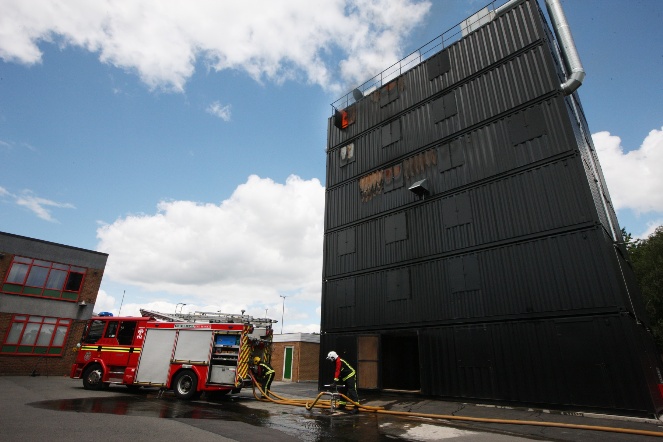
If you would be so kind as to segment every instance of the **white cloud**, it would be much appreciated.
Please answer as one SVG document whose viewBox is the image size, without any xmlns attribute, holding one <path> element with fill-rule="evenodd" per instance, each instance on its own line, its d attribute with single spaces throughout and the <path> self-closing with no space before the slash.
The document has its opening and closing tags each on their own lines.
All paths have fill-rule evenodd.
<svg viewBox="0 0 663 442">
<path fill-rule="evenodd" d="M 663 218 L 659 218 L 659 219 L 652 221 L 647 222 L 647 226 L 646 230 L 642 233 L 638 235 L 634 235 L 634 239 L 646 239 L 655 232 L 656 228 L 663 226 Z"/>
<path fill-rule="evenodd" d="M 75 208 L 75 206 L 69 203 L 60 203 L 33 195 L 32 191 L 23 191 L 22 194 L 16 197 L 16 204 L 27 208 L 42 219 L 51 222 L 58 222 L 52 215 L 49 207 L 60 208 Z"/>
<path fill-rule="evenodd" d="M 206 110 L 209 113 L 227 122 L 231 120 L 231 105 L 222 105 L 217 101 L 210 104 Z"/>
<path fill-rule="evenodd" d="M 19 194 L 10 193 L 5 187 L 0 187 L 0 197 L 8 198 L 13 201 L 16 205 L 21 206 L 26 208 L 45 221 L 54 222 L 58 221 L 53 217 L 51 208 L 68 208 L 72 209 L 76 207 L 69 203 L 62 203 L 36 196 L 31 190 L 24 190 Z"/>
<path fill-rule="evenodd" d="M 320 333 L 320 319 L 318 315 L 312 317 L 307 314 L 300 314 L 294 316 L 297 321 L 308 321 L 294 323 L 290 316 L 290 309 L 286 307 L 285 318 L 285 324 L 281 325 L 281 306 L 272 305 L 272 309 L 266 314 L 265 309 L 260 307 L 248 307 L 238 299 L 232 299 L 228 302 L 221 304 L 214 304 L 176 303 L 164 297 L 155 297 L 151 301 L 139 303 L 125 300 L 120 309 L 120 300 L 108 295 L 104 290 L 100 290 L 94 309 L 94 313 L 109 312 L 116 316 L 141 316 L 141 310 L 147 310 L 167 314 L 179 313 L 210 312 L 215 313 L 220 312 L 238 315 L 244 310 L 244 314 L 256 318 L 269 318 L 276 321 L 273 325 L 275 333 L 281 333 L 282 328 L 284 333 Z M 128 292 L 127 298 L 131 297 L 132 293 Z"/>
<path fill-rule="evenodd" d="M 593 140 L 615 209 L 629 209 L 637 213 L 663 212 L 663 168 L 663 128 L 651 131 L 638 149 L 626 152 L 621 144 L 620 137 L 612 135 L 608 132 L 599 132 L 591 136 Z"/>
<path fill-rule="evenodd" d="M 220 2 L 213 0 L 186 2 L 155 0 L 130 1 L 116 0 L 89 1 L 85 0 L 0 0 L 0 59 L 29 65 L 41 62 L 42 54 L 38 46 L 39 42 L 52 42 L 65 46 L 77 46 L 98 54 L 101 61 L 124 69 L 135 70 L 144 82 L 152 88 L 163 88 L 181 91 L 195 69 L 196 61 L 202 61 L 214 70 L 232 69 L 244 71 L 259 82 L 265 79 L 276 82 L 297 78 L 333 90 L 363 81 L 398 60 L 402 56 L 400 47 L 404 38 L 412 28 L 420 24 L 430 8 L 430 3 L 411 0 L 330 0 L 322 2 L 303 0 L 276 2 L 265 0 L 247 0 L 240 2 Z M 330 61 L 332 52 L 340 56 L 340 77 Z"/>
<path fill-rule="evenodd" d="M 33 146 L 28 143 L 22 142 L 24 143 L 16 143 L 12 141 L 8 141 L 0 140 L 0 149 L 4 150 L 6 152 L 10 152 L 16 149 L 17 148 L 24 148 L 34 152 L 34 151 L 38 150 Z"/>
<path fill-rule="evenodd" d="M 110 295 L 103 290 L 99 290 L 94 307 L 94 312 L 97 313 L 108 311 L 112 311 L 115 315 L 119 312 L 114 311 L 115 300 L 116 301 L 114 297 Z"/>
<path fill-rule="evenodd" d="M 190 299 L 192 304 L 218 306 L 217 310 L 238 312 L 243 308 L 251 311 L 253 315 L 264 315 L 264 309 L 269 308 L 271 314 L 281 311 L 279 295 L 288 295 L 286 316 L 295 318 L 297 314 L 295 302 L 319 302 L 321 287 L 324 198 L 324 188 L 317 179 L 307 180 L 292 175 L 282 184 L 253 175 L 235 190 L 231 197 L 219 204 L 178 201 L 160 202 L 156 213 L 128 216 L 98 228 L 99 250 L 109 254 L 104 279 L 133 285 L 149 292 L 162 292 L 179 295 L 181 299 Z"/>
</svg>

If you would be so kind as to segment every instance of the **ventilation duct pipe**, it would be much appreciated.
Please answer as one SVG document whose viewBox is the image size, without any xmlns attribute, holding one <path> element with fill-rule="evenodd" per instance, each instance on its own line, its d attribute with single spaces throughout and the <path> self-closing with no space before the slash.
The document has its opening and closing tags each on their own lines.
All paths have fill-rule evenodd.
<svg viewBox="0 0 663 442">
<path fill-rule="evenodd" d="M 560 46 L 562 56 L 568 75 L 567 79 L 560 87 L 565 95 L 570 95 L 580 87 L 585 77 L 585 72 L 583 68 L 566 18 L 559 0 L 545 0 L 547 10 L 553 25 L 554 32 Z M 495 17 L 499 16 L 524 0 L 511 0 L 495 10 Z"/>
<path fill-rule="evenodd" d="M 585 72 L 583 68 L 568 24 L 559 0 L 547 0 L 545 1 L 548 12 L 553 24 L 556 37 L 561 47 L 562 55 L 566 65 L 567 70 L 570 74 L 566 82 L 561 85 L 561 89 L 565 95 L 571 95 L 581 84 L 585 77 Z"/>
</svg>

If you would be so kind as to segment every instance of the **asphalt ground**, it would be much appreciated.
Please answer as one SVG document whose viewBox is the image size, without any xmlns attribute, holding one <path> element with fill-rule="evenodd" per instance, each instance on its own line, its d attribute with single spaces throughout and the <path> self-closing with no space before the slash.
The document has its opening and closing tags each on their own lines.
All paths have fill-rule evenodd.
<svg viewBox="0 0 663 442">
<path fill-rule="evenodd" d="M 204 397 L 195 401 L 179 401 L 169 391 L 160 396 L 158 389 L 142 389 L 135 393 L 122 386 L 112 386 L 109 390 L 95 391 L 83 390 L 81 381 L 65 377 L 31 376 L 7 376 L 0 379 L 0 441 L 34 440 L 63 441 L 92 440 L 94 436 L 106 441 L 157 440 L 161 442 L 189 440 L 196 438 L 218 441 L 345 441 L 402 440 L 425 441 L 440 440 L 465 441 L 508 441 L 531 440 L 570 441 L 634 441 L 663 440 L 658 436 L 623 434 L 623 429 L 658 433 L 663 438 L 663 423 L 657 420 L 546 410 L 501 407 L 439 400 L 412 395 L 359 392 L 362 405 L 380 406 L 389 411 L 510 421 L 535 421 L 601 427 L 609 431 L 551 427 L 508 423 L 467 421 L 438 418 L 393 415 L 363 411 L 356 415 L 317 409 L 309 411 L 302 407 L 257 401 L 249 388 L 238 394 L 218 397 Z M 317 383 L 294 383 L 274 382 L 272 390 L 285 398 L 313 400 L 318 395 Z"/>
<path fill-rule="evenodd" d="M 442 422 L 460 428 L 478 431 L 490 431 L 537 440 L 584 441 L 626 441 L 663 440 L 663 421 L 655 419 L 574 411 L 503 406 L 463 402 L 447 401 L 410 394 L 382 392 L 378 394 L 364 393 L 360 392 L 360 402 L 365 405 L 384 407 L 387 411 L 396 411 L 417 414 L 454 416 L 460 420 L 422 418 L 412 417 L 412 420 Z M 317 383 L 302 383 L 294 384 L 276 383 L 272 388 L 276 391 L 284 390 L 295 397 L 310 397 L 318 394 Z M 606 431 L 598 430 L 550 427 L 523 424 L 527 422 L 547 423 L 595 427 L 603 427 Z M 519 424 L 509 423 L 466 421 L 461 418 L 507 421 L 518 421 Z M 620 431 L 622 430 L 660 433 L 656 436 L 634 435 Z"/>
</svg>

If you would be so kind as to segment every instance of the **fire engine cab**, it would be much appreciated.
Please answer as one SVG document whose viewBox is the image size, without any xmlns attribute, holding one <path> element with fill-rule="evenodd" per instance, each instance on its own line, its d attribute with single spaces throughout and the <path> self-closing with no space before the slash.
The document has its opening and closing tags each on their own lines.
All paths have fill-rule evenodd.
<svg viewBox="0 0 663 442">
<path fill-rule="evenodd" d="M 123 384 L 130 388 L 147 386 L 171 389 L 178 398 L 189 399 L 197 397 L 203 392 L 239 392 L 243 386 L 250 386 L 249 364 L 255 355 L 268 362 L 271 356 L 272 324 L 277 321 L 265 318 L 259 319 L 244 315 L 198 312 L 187 314 L 165 314 L 141 309 L 142 317 L 95 316 L 88 321 L 80 343 L 77 347 L 77 356 L 71 371 L 71 378 L 82 378 L 84 389 L 101 389 L 113 384 Z"/>
</svg>

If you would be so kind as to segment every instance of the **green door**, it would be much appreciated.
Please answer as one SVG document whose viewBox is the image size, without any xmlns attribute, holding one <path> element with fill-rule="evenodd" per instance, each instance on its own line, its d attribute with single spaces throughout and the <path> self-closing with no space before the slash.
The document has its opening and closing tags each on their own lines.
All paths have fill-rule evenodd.
<svg viewBox="0 0 663 442">
<path fill-rule="evenodd" d="M 285 347 L 284 356 L 284 367 L 283 380 L 292 380 L 292 371 L 293 355 L 294 347 Z"/>
</svg>

